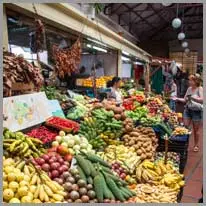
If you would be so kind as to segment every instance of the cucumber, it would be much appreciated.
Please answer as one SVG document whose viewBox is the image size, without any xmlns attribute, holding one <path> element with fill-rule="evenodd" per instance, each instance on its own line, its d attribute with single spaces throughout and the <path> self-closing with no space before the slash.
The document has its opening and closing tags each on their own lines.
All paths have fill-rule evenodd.
<svg viewBox="0 0 206 206">
<path fill-rule="evenodd" d="M 87 179 L 83 171 L 79 165 L 77 165 L 77 168 L 79 172 L 79 174 L 81 178 L 82 179 L 86 181 L 87 181 Z"/>
</svg>

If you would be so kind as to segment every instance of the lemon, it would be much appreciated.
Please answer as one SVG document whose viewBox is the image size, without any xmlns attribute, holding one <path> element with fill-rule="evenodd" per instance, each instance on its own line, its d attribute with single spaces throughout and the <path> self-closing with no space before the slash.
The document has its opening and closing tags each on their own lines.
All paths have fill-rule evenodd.
<svg viewBox="0 0 206 206">
<path fill-rule="evenodd" d="M 28 186 L 29 184 L 29 183 L 23 180 L 23 182 L 22 180 L 19 184 L 20 187 L 24 186 Z"/>
<path fill-rule="evenodd" d="M 39 199 L 35 199 L 31 202 L 36 203 L 41 203 L 41 202 Z"/>
<path fill-rule="evenodd" d="M 15 162 L 14 161 L 12 158 L 7 158 L 9 159 L 5 159 L 3 162 L 3 165 L 4 167 L 12 165 L 14 165 Z"/>
<path fill-rule="evenodd" d="M 9 188 L 13 190 L 14 192 L 18 189 L 19 185 L 17 182 L 13 181 L 9 183 Z"/>
<path fill-rule="evenodd" d="M 16 174 L 20 174 L 21 172 L 21 170 L 17 168 L 15 168 L 13 172 Z"/>
<path fill-rule="evenodd" d="M 32 192 L 34 194 L 37 188 L 35 185 L 31 185 L 29 189 L 31 193 Z"/>
<path fill-rule="evenodd" d="M 32 202 L 32 198 L 29 196 L 24 196 L 21 198 L 21 202 L 24 203 L 31 203 Z"/>
<path fill-rule="evenodd" d="M 5 189 L 3 192 L 3 199 L 7 201 L 8 201 L 14 197 L 14 192 L 10 189 Z"/>
<path fill-rule="evenodd" d="M 7 175 L 4 171 L 3 174 L 3 180 L 7 180 Z"/>
<path fill-rule="evenodd" d="M 16 176 L 15 173 L 9 173 L 7 177 L 7 179 L 9 182 L 14 181 L 16 180 Z"/>
<path fill-rule="evenodd" d="M 23 180 L 24 180 L 24 174 L 22 173 L 16 175 L 16 180 L 19 182 Z"/>
<path fill-rule="evenodd" d="M 20 187 L 18 190 L 18 195 L 21 197 L 26 196 L 28 193 L 28 187 L 26 186 L 22 186 L 24 187 Z"/>
<path fill-rule="evenodd" d="M 8 202 L 11 203 L 21 203 L 19 199 L 17 198 L 13 198 Z"/>
<path fill-rule="evenodd" d="M 4 181 L 3 182 L 3 189 L 6 189 L 8 186 L 8 182 Z"/>
<path fill-rule="evenodd" d="M 13 172 L 14 167 L 10 166 L 8 166 L 4 167 L 4 169 L 5 173 L 9 174 L 9 173 Z"/>
</svg>

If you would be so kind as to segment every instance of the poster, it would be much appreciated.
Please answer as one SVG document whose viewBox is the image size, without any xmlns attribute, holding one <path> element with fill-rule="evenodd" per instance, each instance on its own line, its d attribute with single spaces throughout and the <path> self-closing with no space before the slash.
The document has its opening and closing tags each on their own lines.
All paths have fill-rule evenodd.
<svg viewBox="0 0 206 206">
<path fill-rule="evenodd" d="M 52 116 L 60 117 L 65 118 L 65 116 L 62 110 L 58 100 L 48 100 L 51 113 L 52 113 Z"/>
<path fill-rule="evenodd" d="M 5 127 L 9 129 L 14 132 L 20 130 L 36 125 L 42 123 L 48 118 L 52 116 L 52 115 L 49 108 L 48 100 L 44 92 L 40 92 L 38 93 L 15 96 L 11 97 L 3 98 L 3 127 Z"/>
</svg>

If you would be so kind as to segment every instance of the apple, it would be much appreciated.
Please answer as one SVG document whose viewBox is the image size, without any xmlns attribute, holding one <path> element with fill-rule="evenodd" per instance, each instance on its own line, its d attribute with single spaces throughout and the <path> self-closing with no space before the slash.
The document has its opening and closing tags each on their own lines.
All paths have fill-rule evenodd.
<svg viewBox="0 0 206 206">
<path fill-rule="evenodd" d="M 56 178 L 60 175 L 59 174 L 58 170 L 53 170 L 51 173 L 52 178 Z"/>
<path fill-rule="evenodd" d="M 59 142 L 57 141 L 53 141 L 52 143 L 52 147 L 56 147 L 59 146 Z"/>
<path fill-rule="evenodd" d="M 73 157 L 72 156 L 71 154 L 68 154 L 64 156 L 64 160 L 65 160 L 69 162 L 71 161 Z"/>
<path fill-rule="evenodd" d="M 64 155 L 68 153 L 69 152 L 68 148 L 63 145 L 61 145 L 57 147 L 57 152 L 62 155 Z"/>
<path fill-rule="evenodd" d="M 43 164 L 41 168 L 45 171 L 47 172 L 51 169 L 50 168 L 49 164 L 45 163 L 46 164 Z"/>
</svg>

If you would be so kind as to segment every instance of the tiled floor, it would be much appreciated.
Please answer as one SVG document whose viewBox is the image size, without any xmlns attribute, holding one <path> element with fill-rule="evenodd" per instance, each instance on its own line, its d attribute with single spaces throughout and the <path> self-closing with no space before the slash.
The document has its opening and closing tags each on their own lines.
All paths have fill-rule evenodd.
<svg viewBox="0 0 206 206">
<path fill-rule="evenodd" d="M 202 147 L 201 147 L 199 152 L 195 153 L 194 151 L 193 153 L 193 137 L 191 136 L 190 142 L 188 150 L 188 158 L 184 173 L 185 175 L 186 184 L 184 188 L 183 196 L 181 202 L 184 203 L 197 203 L 201 196 L 201 192 L 203 183 L 203 152 L 202 154 L 203 150 Z M 200 144 L 201 146 L 202 144 L 202 139 L 201 137 Z"/>
</svg>

